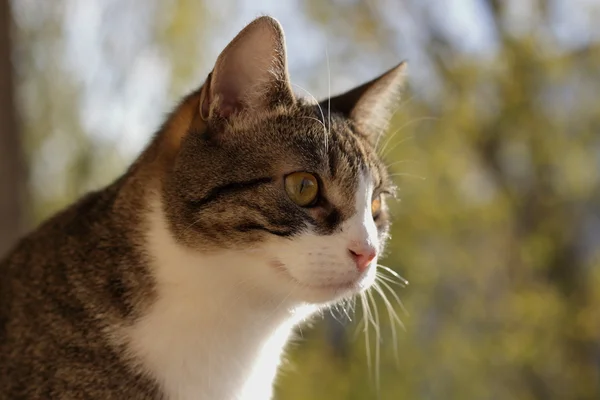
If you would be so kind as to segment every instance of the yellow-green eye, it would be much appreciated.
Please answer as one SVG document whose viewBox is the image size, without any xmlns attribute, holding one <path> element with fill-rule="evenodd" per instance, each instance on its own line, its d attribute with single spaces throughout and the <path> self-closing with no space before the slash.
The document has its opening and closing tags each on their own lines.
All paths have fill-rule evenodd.
<svg viewBox="0 0 600 400">
<path fill-rule="evenodd" d="M 306 172 L 295 172 L 285 177 L 285 188 L 287 193 L 291 200 L 301 207 L 305 207 L 313 205 L 316 202 L 319 191 L 318 182 L 315 176 Z"/>
<path fill-rule="evenodd" d="M 372 216 L 375 217 L 378 215 L 381 210 L 381 198 L 379 195 L 373 199 L 372 202 L 371 206 Z"/>
</svg>

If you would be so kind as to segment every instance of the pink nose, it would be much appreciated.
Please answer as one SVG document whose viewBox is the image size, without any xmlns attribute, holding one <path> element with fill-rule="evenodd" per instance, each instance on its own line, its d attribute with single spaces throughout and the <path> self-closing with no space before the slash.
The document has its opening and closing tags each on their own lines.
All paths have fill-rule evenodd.
<svg viewBox="0 0 600 400">
<path fill-rule="evenodd" d="M 355 247 L 351 247 L 348 249 L 351 257 L 355 262 L 359 272 L 364 272 L 369 266 L 371 262 L 376 256 L 376 251 L 373 247 L 369 246 L 357 246 Z"/>
</svg>

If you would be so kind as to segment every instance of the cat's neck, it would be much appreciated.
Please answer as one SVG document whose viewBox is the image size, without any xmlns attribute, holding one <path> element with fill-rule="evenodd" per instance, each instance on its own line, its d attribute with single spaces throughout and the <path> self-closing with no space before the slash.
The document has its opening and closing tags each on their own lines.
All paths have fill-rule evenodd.
<svg viewBox="0 0 600 400">
<path fill-rule="evenodd" d="M 162 386 L 168 399 L 238 398 L 243 393 L 252 394 L 251 398 L 270 398 L 272 380 L 275 376 L 281 353 L 294 325 L 313 311 L 309 308 L 294 304 L 284 298 L 266 297 L 247 276 L 239 275 L 240 267 L 247 271 L 260 270 L 256 264 L 260 260 L 230 251 L 204 255 L 188 250 L 177 244 L 168 231 L 159 207 L 154 206 L 149 218 L 148 251 L 156 284 L 156 300 L 143 317 L 128 332 L 130 346 L 142 365 Z"/>
</svg>

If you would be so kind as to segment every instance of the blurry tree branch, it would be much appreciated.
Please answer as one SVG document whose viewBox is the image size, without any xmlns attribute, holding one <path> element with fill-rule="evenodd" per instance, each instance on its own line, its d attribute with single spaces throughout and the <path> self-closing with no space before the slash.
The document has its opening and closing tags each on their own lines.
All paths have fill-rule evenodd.
<svg viewBox="0 0 600 400">
<path fill-rule="evenodd" d="M 25 210 L 26 171 L 20 133 L 18 128 L 14 96 L 11 37 L 11 16 L 9 0 L 0 0 L 0 7 L 0 258 L 12 246 L 24 229 L 24 222 L 23 218 Z"/>
</svg>

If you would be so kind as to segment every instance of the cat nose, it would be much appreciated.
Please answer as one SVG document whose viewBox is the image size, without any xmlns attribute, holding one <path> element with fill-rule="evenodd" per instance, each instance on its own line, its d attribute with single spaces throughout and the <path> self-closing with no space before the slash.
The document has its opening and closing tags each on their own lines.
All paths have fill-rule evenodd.
<svg viewBox="0 0 600 400">
<path fill-rule="evenodd" d="M 364 272 L 369 266 L 371 262 L 376 256 L 376 249 L 369 245 L 354 245 L 350 246 L 348 250 L 351 258 L 353 259 L 359 272 Z"/>
</svg>

